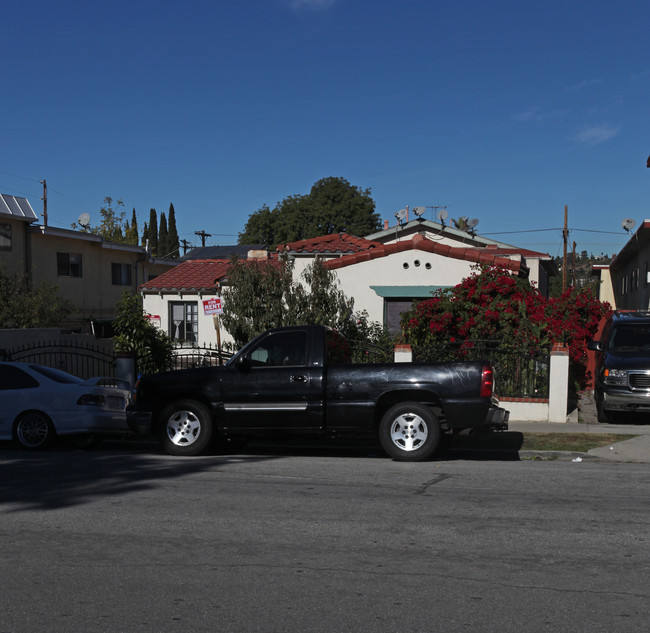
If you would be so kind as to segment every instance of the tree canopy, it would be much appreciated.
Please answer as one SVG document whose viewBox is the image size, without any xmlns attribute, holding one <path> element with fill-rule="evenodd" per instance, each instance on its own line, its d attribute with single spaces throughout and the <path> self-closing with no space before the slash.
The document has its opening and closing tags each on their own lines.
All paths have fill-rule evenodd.
<svg viewBox="0 0 650 633">
<path fill-rule="evenodd" d="M 234 339 L 235 346 L 239 348 L 266 329 L 283 326 L 312 324 L 330 326 L 342 332 L 346 337 L 380 347 L 390 356 L 392 352 L 392 342 L 389 332 L 380 324 L 369 321 L 366 312 L 353 312 L 354 301 L 343 293 L 333 272 L 325 268 L 319 258 L 304 270 L 302 283 L 293 280 L 293 265 L 290 261 L 270 262 L 243 261 L 236 258 L 231 259 L 231 267 L 228 274 L 228 286 L 223 290 L 224 308 L 221 323 Z"/>
<path fill-rule="evenodd" d="M 290 195 L 271 209 L 266 204 L 250 216 L 243 232 L 239 234 L 239 244 L 262 243 L 271 246 L 320 236 L 337 232 L 343 232 L 362 237 L 381 228 L 380 217 L 375 211 L 375 204 L 369 188 L 365 190 L 352 185 L 345 178 L 329 177 L 317 181 L 307 195 Z"/>
<path fill-rule="evenodd" d="M 60 297 L 57 293 L 58 288 L 54 284 L 46 283 L 34 288 L 21 275 L 6 275 L 0 271 L 0 329 L 47 327 L 52 327 L 60 325 L 73 309 L 71 302 Z"/>
</svg>

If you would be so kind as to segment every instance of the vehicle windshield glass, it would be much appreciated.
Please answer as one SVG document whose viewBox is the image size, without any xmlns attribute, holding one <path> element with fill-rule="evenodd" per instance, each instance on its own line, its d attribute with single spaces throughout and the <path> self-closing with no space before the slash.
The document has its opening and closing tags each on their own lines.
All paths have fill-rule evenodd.
<svg viewBox="0 0 650 633">
<path fill-rule="evenodd" d="M 33 371 L 37 372 L 53 381 L 64 384 L 80 384 L 84 382 L 82 379 L 62 371 L 53 368 L 37 365 L 30 365 L 30 367 Z"/>
<path fill-rule="evenodd" d="M 253 367 L 260 366 L 301 366 L 306 364 L 306 350 L 307 336 L 305 331 L 292 331 L 286 332 L 275 333 L 265 338 L 257 345 L 252 349 L 248 351 L 247 355 Z"/>
<path fill-rule="evenodd" d="M 650 324 L 628 324 L 624 325 L 619 325 L 614 328 L 609 338 L 608 347 L 609 350 L 650 350 Z"/>
</svg>

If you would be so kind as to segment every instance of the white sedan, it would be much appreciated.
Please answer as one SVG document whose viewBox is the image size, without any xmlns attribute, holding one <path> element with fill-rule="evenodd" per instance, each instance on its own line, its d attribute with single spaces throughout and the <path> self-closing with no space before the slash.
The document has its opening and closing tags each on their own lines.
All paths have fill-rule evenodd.
<svg viewBox="0 0 650 633">
<path fill-rule="evenodd" d="M 28 363 L 1 362 L 0 367 L 0 440 L 15 440 L 25 449 L 40 449 L 50 444 L 57 436 L 74 435 L 100 436 L 107 434 L 128 434 L 125 409 L 130 400 L 128 383 L 115 379 L 94 379 L 84 380 L 54 368 Z M 111 383 L 118 386 L 104 386 Z"/>
</svg>

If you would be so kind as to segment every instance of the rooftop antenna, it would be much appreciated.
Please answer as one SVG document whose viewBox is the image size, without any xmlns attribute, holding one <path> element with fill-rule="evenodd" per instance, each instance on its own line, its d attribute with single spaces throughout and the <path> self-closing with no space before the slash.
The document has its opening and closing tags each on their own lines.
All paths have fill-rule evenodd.
<svg viewBox="0 0 650 633">
<path fill-rule="evenodd" d="M 624 230 L 628 233 L 630 233 L 631 229 L 635 226 L 636 222 L 633 218 L 628 218 L 624 219 L 621 225 Z"/>
<path fill-rule="evenodd" d="M 423 219 L 421 216 L 425 213 L 426 209 L 426 207 L 419 206 L 413 208 L 413 211 L 419 221 L 423 221 Z"/>
<path fill-rule="evenodd" d="M 79 216 L 78 221 L 79 225 L 85 230 L 88 226 L 90 222 L 90 216 L 86 211 Z"/>
<path fill-rule="evenodd" d="M 404 221 L 408 214 L 408 212 L 406 208 L 404 208 L 394 214 L 398 221 L 399 226 Z"/>
<path fill-rule="evenodd" d="M 474 218 L 471 219 L 467 220 L 466 225 L 467 229 L 467 233 L 468 231 L 473 237 L 475 234 L 474 228 L 478 225 L 480 219 Z"/>
</svg>

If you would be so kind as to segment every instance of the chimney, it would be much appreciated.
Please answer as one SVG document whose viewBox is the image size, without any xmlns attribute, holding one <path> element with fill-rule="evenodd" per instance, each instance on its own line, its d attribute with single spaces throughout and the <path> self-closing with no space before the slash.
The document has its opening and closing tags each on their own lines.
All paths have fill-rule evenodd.
<svg viewBox="0 0 650 633">
<path fill-rule="evenodd" d="M 249 250 L 247 256 L 248 259 L 263 260 L 268 259 L 268 251 L 264 249 L 260 249 L 256 250 Z"/>
<path fill-rule="evenodd" d="M 384 230 L 387 230 L 389 227 L 389 220 L 385 219 L 387 220 L 384 220 Z"/>
</svg>

